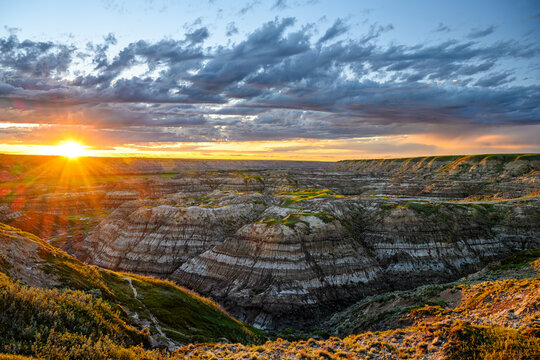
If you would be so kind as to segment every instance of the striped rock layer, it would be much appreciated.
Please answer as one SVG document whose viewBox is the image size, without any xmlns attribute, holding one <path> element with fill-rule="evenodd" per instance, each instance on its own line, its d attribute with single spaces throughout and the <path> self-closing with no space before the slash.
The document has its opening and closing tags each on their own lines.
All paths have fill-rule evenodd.
<svg viewBox="0 0 540 360">
<path fill-rule="evenodd" d="M 236 317 L 263 328 L 277 328 L 309 325 L 366 296 L 388 290 L 405 289 L 427 283 L 449 281 L 479 269 L 488 262 L 514 251 L 540 247 L 540 204 L 538 198 L 485 203 L 455 202 L 434 202 L 358 197 L 325 197 L 290 203 L 281 197 L 251 193 L 213 192 L 211 197 L 217 202 L 205 204 L 193 204 L 179 194 L 159 202 L 129 202 L 114 212 L 85 240 L 89 262 L 112 269 L 167 277 L 183 285 L 218 301 Z"/>
<path fill-rule="evenodd" d="M 255 220 L 264 209 L 262 203 L 250 202 L 242 202 L 225 206 L 210 207 L 204 206 L 188 206 L 184 207 L 145 200 L 127 202 L 116 210 L 98 226 L 97 230 L 85 239 L 79 257 L 93 264 L 99 264 L 106 268 L 158 276 L 167 276 L 183 263 L 195 256 L 214 247 L 236 231 L 238 227 Z"/>
<path fill-rule="evenodd" d="M 488 262 L 519 250 L 540 247 L 540 156 L 536 155 L 437 157 L 339 162 L 329 169 L 292 169 L 249 171 L 185 172 L 171 179 L 154 179 L 139 191 L 139 197 L 147 200 L 127 201 L 100 223 L 83 241 L 78 256 L 91 263 L 116 270 L 166 277 L 218 301 L 236 317 L 264 328 L 299 327 L 312 324 L 368 295 L 390 290 L 411 288 L 422 284 L 452 280 L 477 270 Z M 330 189 L 319 193 L 309 188 Z"/>
</svg>

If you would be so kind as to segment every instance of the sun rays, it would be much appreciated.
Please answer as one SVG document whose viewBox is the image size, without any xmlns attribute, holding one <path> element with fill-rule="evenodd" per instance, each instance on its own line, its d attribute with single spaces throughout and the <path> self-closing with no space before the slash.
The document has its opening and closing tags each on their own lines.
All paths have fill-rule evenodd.
<svg viewBox="0 0 540 360">
<path fill-rule="evenodd" d="M 86 218 L 95 218 L 101 216 L 105 210 L 102 204 L 106 196 L 106 189 L 112 188 L 122 180 L 122 176 L 117 175 L 114 168 L 109 167 L 107 162 L 100 158 L 83 156 L 85 147 L 74 141 L 75 145 L 64 142 L 57 156 L 37 156 L 17 158 L 12 155 L 1 155 L 3 164 L 7 166 L 5 180 L 0 183 L 0 197 L 12 212 L 16 212 L 20 215 L 12 224 L 30 231 L 43 238 L 58 241 L 70 240 L 76 243 L 84 236 Z M 14 165 L 14 160 L 19 161 L 19 168 Z M 82 150 L 77 145 L 81 146 Z"/>
</svg>

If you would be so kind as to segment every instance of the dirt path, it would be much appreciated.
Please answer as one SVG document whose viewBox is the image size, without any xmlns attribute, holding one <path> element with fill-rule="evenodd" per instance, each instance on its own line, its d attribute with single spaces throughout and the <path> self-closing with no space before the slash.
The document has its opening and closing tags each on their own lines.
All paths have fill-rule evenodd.
<svg viewBox="0 0 540 360">
<path fill-rule="evenodd" d="M 128 282 L 131 289 L 134 295 L 135 299 L 137 299 L 148 314 L 154 326 L 161 337 L 168 343 L 166 345 L 170 351 L 175 350 L 178 346 L 171 340 L 166 336 L 154 315 L 153 315 L 142 301 L 138 297 L 138 293 L 132 283 L 132 279 L 128 277 L 122 277 Z M 185 336 L 185 335 L 177 331 L 174 331 L 180 334 Z M 137 318 L 138 318 L 138 314 L 135 314 Z"/>
</svg>

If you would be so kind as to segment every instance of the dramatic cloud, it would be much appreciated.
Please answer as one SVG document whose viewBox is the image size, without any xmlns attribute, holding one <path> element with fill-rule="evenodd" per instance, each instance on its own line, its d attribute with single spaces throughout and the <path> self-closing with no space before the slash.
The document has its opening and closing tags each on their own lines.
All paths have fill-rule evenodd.
<svg viewBox="0 0 540 360">
<path fill-rule="evenodd" d="M 495 130 L 533 126 L 540 125 L 540 86 L 522 83 L 517 73 L 521 62 L 537 57 L 540 50 L 538 45 L 514 40 L 487 43 L 474 40 L 491 34 L 495 28 L 473 29 L 466 40 L 445 40 L 439 43 L 403 44 L 393 42 L 383 46 L 378 40 L 394 26 L 373 24 L 363 33 L 350 37 L 349 26 L 341 19 L 336 19 L 319 37 L 310 25 L 297 24 L 295 18 L 277 18 L 266 23 L 236 42 L 229 41 L 227 45 L 203 47 L 210 35 L 208 28 L 199 23 L 191 25 L 183 39 L 141 40 L 131 43 L 116 51 L 117 40 L 114 34 L 107 34 L 101 43 L 89 43 L 83 48 L 51 41 L 20 40 L 14 33 L 0 40 L 0 123 L 43 125 L 29 128 L 12 126 L 1 135 L 5 139 L 35 139 L 44 125 L 50 132 L 55 127 L 83 127 L 96 139 L 116 139 L 120 144 L 197 142 L 304 141 L 356 141 L 375 137 L 432 136 L 442 130 L 457 134 L 465 128 L 472 133 L 477 129 L 495 134 L 485 142 L 487 148 L 499 135 Z M 372 148 L 387 148 L 397 152 L 414 149 L 431 153 L 437 142 L 421 145 L 417 140 L 407 143 L 380 143 Z M 227 25 L 227 36 L 240 34 L 234 22 Z M 244 14 L 259 2 L 253 0 L 239 11 Z M 435 32 L 449 32 L 449 27 L 441 23 Z M 286 6 L 285 2 L 277 1 L 275 7 Z"/>
<path fill-rule="evenodd" d="M 190 33 L 186 33 L 186 39 L 190 41 L 192 43 L 201 43 L 206 39 L 209 37 L 209 32 L 207 28 L 203 27 L 196 30 Z"/>
</svg>

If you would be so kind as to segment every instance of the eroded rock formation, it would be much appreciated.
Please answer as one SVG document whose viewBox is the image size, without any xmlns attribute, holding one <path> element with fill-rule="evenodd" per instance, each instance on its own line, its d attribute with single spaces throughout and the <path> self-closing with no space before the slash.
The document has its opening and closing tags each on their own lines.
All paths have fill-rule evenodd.
<svg viewBox="0 0 540 360">
<path fill-rule="evenodd" d="M 206 197 L 185 199 L 172 196 L 169 200 L 158 201 L 144 200 L 127 202 L 111 214 L 86 240 L 78 256 L 88 261 L 112 269 L 162 276 L 167 276 L 174 272 L 179 266 L 193 257 L 216 246 L 243 225 L 256 220 L 265 208 L 264 196 L 258 193 L 246 194 L 242 196 L 235 193 L 214 192 L 208 195 L 216 199 L 220 198 L 223 204 L 206 205 Z M 197 201 L 197 205 L 189 206 L 189 200 Z"/>
<path fill-rule="evenodd" d="M 436 204 L 403 202 L 376 202 L 358 198 L 343 200 L 324 200 L 325 206 L 302 204 L 303 209 L 277 219 L 259 221 L 242 227 L 222 243 L 185 263 L 169 276 L 174 280 L 219 300 L 238 317 L 262 327 L 298 326 L 312 323 L 346 304 L 368 295 L 386 290 L 403 289 L 422 284 L 452 280 L 478 269 L 492 260 L 517 250 L 540 247 L 540 211 L 539 202 L 489 205 L 441 203 Z"/>
<path fill-rule="evenodd" d="M 537 156 L 428 158 L 375 161 L 339 162 L 332 169 L 199 172 L 183 173 L 169 181 L 178 190 L 159 199 L 127 202 L 105 219 L 85 240 L 82 247 L 88 261 L 108 268 L 166 277 L 219 301 L 233 314 L 260 327 L 276 328 L 311 324 L 331 313 L 368 295 L 390 290 L 411 288 L 420 284 L 449 281 L 477 270 L 488 262 L 515 251 L 540 246 L 540 201 L 538 197 L 539 162 Z"/>
</svg>

